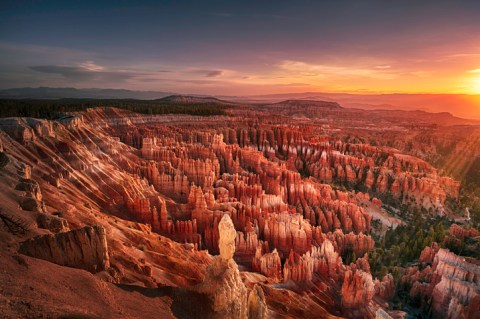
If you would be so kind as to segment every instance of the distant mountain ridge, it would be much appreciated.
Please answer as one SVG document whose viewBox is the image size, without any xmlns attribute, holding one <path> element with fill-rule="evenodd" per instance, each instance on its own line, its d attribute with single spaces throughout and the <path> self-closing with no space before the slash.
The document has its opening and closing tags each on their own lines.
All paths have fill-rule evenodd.
<svg viewBox="0 0 480 319">
<path fill-rule="evenodd" d="M 363 112 L 367 112 L 373 116 L 393 119 L 398 120 L 402 120 L 406 121 L 411 120 L 412 122 L 417 121 L 428 123 L 432 123 L 440 125 L 479 125 L 480 121 L 478 120 L 466 119 L 455 116 L 449 112 L 431 112 L 420 110 L 405 110 L 377 109 L 369 110 L 361 109 L 355 109 Z M 353 108 L 348 110 L 354 110 Z"/>
<path fill-rule="evenodd" d="M 150 100 L 162 98 L 173 94 L 170 92 L 142 91 L 136 91 L 121 89 L 99 89 L 91 88 L 87 89 L 65 88 L 55 88 L 43 87 L 33 88 L 27 87 L 25 88 L 17 88 L 0 90 L 0 98 L 7 99 L 51 99 L 74 98 L 97 99 L 137 99 Z"/>
<path fill-rule="evenodd" d="M 223 98 L 238 102 L 249 103 L 275 103 L 290 99 L 300 99 L 317 100 L 337 102 L 345 108 L 358 108 L 368 110 L 384 109 L 412 111 L 421 110 L 434 113 L 443 112 L 448 112 L 457 117 L 480 120 L 480 94 L 473 95 L 465 94 L 409 94 L 405 93 L 387 94 L 372 94 L 338 93 L 316 92 L 305 92 L 303 93 L 288 93 L 230 97 L 219 96 L 219 98 Z"/>
<path fill-rule="evenodd" d="M 368 94 L 315 92 L 275 94 L 248 96 L 228 96 L 216 95 L 215 97 L 197 94 L 182 95 L 174 92 L 148 91 L 136 91 L 121 89 L 97 89 L 55 88 L 43 87 L 33 88 L 17 88 L 0 90 L 0 99 L 60 99 L 64 98 L 93 99 L 124 99 L 155 100 L 165 98 L 165 102 L 198 103 L 218 103 L 235 105 L 236 104 L 258 104 L 293 103 L 285 101 L 312 101 L 335 102 L 345 108 L 357 108 L 367 110 L 399 110 L 412 111 L 421 110 L 434 113 L 443 112 L 448 112 L 457 117 L 480 120 L 480 95 L 456 94 Z"/>
</svg>

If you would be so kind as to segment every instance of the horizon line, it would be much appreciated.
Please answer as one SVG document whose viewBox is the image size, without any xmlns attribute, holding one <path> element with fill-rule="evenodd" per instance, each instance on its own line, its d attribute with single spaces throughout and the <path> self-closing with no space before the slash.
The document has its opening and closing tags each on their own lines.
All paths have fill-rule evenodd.
<svg viewBox="0 0 480 319">
<path fill-rule="evenodd" d="M 38 86 L 39 87 L 28 86 L 24 87 L 20 87 L 0 88 L 1 91 L 24 89 L 64 89 L 87 90 L 119 90 L 134 92 L 140 92 L 161 93 L 175 95 L 205 96 L 247 97 L 275 95 L 300 94 L 340 94 L 363 95 L 455 95 L 476 96 L 480 96 L 480 93 L 472 93 L 458 92 L 454 93 L 450 92 L 446 93 L 434 92 L 419 92 L 385 91 L 384 92 L 364 91 L 314 91 L 292 92 L 268 93 L 249 95 L 241 95 L 237 94 L 231 95 L 226 95 L 206 93 L 190 93 L 170 91 L 154 90 L 139 90 L 124 88 L 112 88 L 90 87 L 83 88 L 73 87 L 60 87 Z"/>
</svg>

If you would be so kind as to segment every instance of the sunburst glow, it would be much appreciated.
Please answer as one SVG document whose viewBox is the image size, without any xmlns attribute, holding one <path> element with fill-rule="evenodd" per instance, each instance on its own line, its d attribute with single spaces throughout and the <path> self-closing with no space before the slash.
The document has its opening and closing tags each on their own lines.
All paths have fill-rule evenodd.
<svg viewBox="0 0 480 319">
<path fill-rule="evenodd" d="M 474 94 L 480 94 L 480 76 L 479 76 L 473 79 L 472 89 L 473 93 Z"/>
</svg>

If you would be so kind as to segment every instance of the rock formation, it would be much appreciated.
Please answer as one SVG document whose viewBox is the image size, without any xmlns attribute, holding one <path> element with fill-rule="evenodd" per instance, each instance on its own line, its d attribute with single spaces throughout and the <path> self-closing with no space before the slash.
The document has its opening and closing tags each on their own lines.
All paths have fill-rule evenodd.
<svg viewBox="0 0 480 319">
<path fill-rule="evenodd" d="M 261 287 L 256 284 L 249 293 L 248 298 L 248 311 L 247 315 L 248 319 L 262 319 L 267 318 L 268 310 L 265 299 L 264 293 Z"/>
<path fill-rule="evenodd" d="M 375 293 L 376 295 L 380 297 L 384 300 L 386 301 L 390 301 L 394 298 L 395 294 L 395 285 L 393 276 L 390 274 L 388 274 L 383 277 L 381 281 L 377 280 L 374 281 Z"/>
<path fill-rule="evenodd" d="M 20 251 L 64 265 L 98 271 L 112 263 L 110 280 L 124 283 L 141 282 L 145 287 L 176 286 L 206 298 L 205 306 L 216 317 L 263 317 L 266 310 L 265 297 L 270 306 L 284 316 L 307 314 L 323 315 L 336 309 L 349 309 L 343 313 L 349 317 L 372 317 L 375 309 L 392 299 L 395 285 L 390 275 L 373 280 L 366 256 L 349 265 L 344 265 L 342 259 L 367 255 L 374 249 L 372 216 L 386 214 L 385 207 L 402 203 L 441 214 L 448 198 L 458 198 L 459 182 L 441 175 L 433 166 L 420 158 L 436 158 L 431 143 L 412 141 L 423 145 L 417 150 L 404 147 L 407 137 L 394 135 L 390 130 L 357 130 L 368 121 L 357 112 L 328 105 L 308 112 L 330 122 L 327 126 L 303 117 L 282 117 L 307 108 L 291 101 L 277 106 L 279 114 L 271 115 L 272 106 L 233 110 L 230 116 L 199 117 L 187 115 L 141 115 L 114 108 L 94 108 L 54 121 L 21 118 L 0 120 L 0 150 L 8 155 L 10 162 L 0 180 L 14 202 L 6 205 L 9 214 L 17 214 L 27 221 L 34 234 L 57 233 L 27 241 Z M 475 263 L 468 260 L 448 263 L 452 256 L 443 256 L 438 246 L 432 245 L 423 251 L 419 261 L 422 265 L 405 273 L 406 281 L 413 283 L 411 292 L 431 299 L 432 311 L 451 313 L 472 309 L 477 300 L 470 288 L 475 285 L 471 269 Z M 113 233 L 116 240 L 109 238 L 110 261 L 101 238 L 102 230 L 67 230 L 98 223 Z M 448 244 L 479 236 L 477 232 L 451 226 Z M 194 269 L 190 275 L 178 275 L 186 269 Z M 237 262 L 241 267 L 246 284 L 242 282 Z M 205 283 L 195 287 L 204 275 Z M 181 243 L 175 247 L 169 239 Z M 175 248 L 175 258 L 169 252 Z M 276 284 L 287 288 L 277 289 Z"/>
<path fill-rule="evenodd" d="M 347 308 L 360 308 L 364 307 L 369 304 L 373 297 L 375 293 L 375 289 L 371 274 L 362 270 L 358 269 L 353 269 L 355 270 L 348 269 L 345 274 L 341 292 L 342 294 L 342 305 Z"/>
<path fill-rule="evenodd" d="M 422 272 L 417 267 L 413 267 L 408 270 L 407 274 L 402 277 L 402 281 L 411 284 L 410 295 L 414 298 L 427 301 L 421 303 L 422 307 L 431 308 L 432 314 L 435 318 L 474 318 L 480 309 L 480 267 L 476 264 L 470 263 L 463 258 L 445 249 L 440 248 L 435 254 L 432 267 L 426 267 Z M 426 251 L 430 251 L 427 246 Z M 422 255 L 427 255 L 427 253 L 422 253 Z M 428 262 L 430 258 L 425 258 Z"/>
<path fill-rule="evenodd" d="M 68 221 L 63 218 L 54 215 L 44 214 L 42 213 L 38 215 L 37 220 L 37 224 L 39 228 L 42 228 L 47 229 L 55 233 L 68 231 L 69 229 Z"/>
<path fill-rule="evenodd" d="M 207 268 L 203 282 L 197 286 L 193 288 L 193 290 L 207 295 L 211 301 L 212 308 L 210 313 L 206 314 L 208 318 L 265 318 L 266 312 L 266 307 L 263 292 L 260 292 L 262 288 L 257 287 L 248 295 L 247 289 L 241 279 L 238 267 L 233 258 L 235 250 L 235 244 L 236 232 L 232 221 L 229 215 L 225 214 L 218 225 L 219 233 L 219 247 L 220 255 L 213 257 L 212 262 Z"/>
<path fill-rule="evenodd" d="M 298 282 L 305 281 L 312 281 L 315 275 L 328 279 L 338 280 L 344 277 L 344 266 L 338 253 L 334 249 L 333 245 L 328 239 L 319 247 L 312 247 L 311 251 L 309 251 L 301 256 L 293 251 L 291 251 L 288 258 L 285 263 L 283 271 L 283 277 L 285 282 L 290 280 Z"/>
<path fill-rule="evenodd" d="M 64 266 L 84 269 L 93 272 L 97 272 L 108 269 L 110 265 L 105 230 L 102 226 L 89 226 L 71 231 L 50 235 L 43 235 L 28 240 L 22 243 L 20 247 L 20 252 L 33 257 L 42 259 Z"/>
<path fill-rule="evenodd" d="M 419 258 L 419 262 L 422 263 L 432 263 L 437 252 L 438 252 L 439 248 L 438 244 L 434 242 L 431 246 L 428 246 L 423 249 Z"/>
<path fill-rule="evenodd" d="M 276 249 L 273 250 L 273 252 L 264 254 L 262 256 L 262 247 L 258 246 L 256 252 L 255 257 L 252 263 L 252 269 L 257 272 L 261 273 L 266 276 L 275 280 L 280 280 L 282 277 L 282 266 L 280 257 Z"/>
<path fill-rule="evenodd" d="M 447 314 L 446 318 L 460 317 L 462 316 L 469 317 L 464 314 L 470 313 L 473 314 L 480 310 L 478 302 L 480 298 L 480 267 L 467 262 L 462 258 L 444 249 L 440 249 L 435 257 L 432 269 L 433 273 L 432 282 L 434 285 L 431 298 L 432 311 L 434 315 L 438 317 Z"/>
<path fill-rule="evenodd" d="M 236 233 L 235 228 L 231 219 L 229 215 L 225 214 L 218 225 L 218 229 L 220 234 L 219 242 L 219 246 L 220 256 L 223 260 L 232 260 L 235 252 L 235 245 Z"/>
</svg>

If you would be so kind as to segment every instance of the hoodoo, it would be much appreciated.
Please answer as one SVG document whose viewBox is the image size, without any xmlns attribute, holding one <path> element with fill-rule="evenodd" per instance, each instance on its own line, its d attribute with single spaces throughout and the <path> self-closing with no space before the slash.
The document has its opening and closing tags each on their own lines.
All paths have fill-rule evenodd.
<svg viewBox="0 0 480 319">
<path fill-rule="evenodd" d="M 379 309 L 395 318 L 399 292 L 408 296 L 411 306 L 443 318 L 460 314 L 467 319 L 477 310 L 478 293 L 476 248 L 479 232 L 473 227 L 449 223 L 444 208 L 460 201 L 458 182 L 442 175 L 427 161 L 378 144 L 353 143 L 344 137 L 330 137 L 326 131 L 316 131 L 317 124 L 290 118 L 274 121 L 269 109 L 295 108 L 299 105 L 291 102 L 253 111 L 261 122 L 251 123 L 242 108 L 228 116 L 202 118 L 188 115 L 144 115 L 114 108 L 96 108 L 74 114 L 83 120 L 74 126 L 62 121 L 21 118 L 0 120 L 0 145 L 4 159 L 0 173 L 3 202 L 0 213 L 4 251 L 26 266 L 34 259 L 73 271 L 88 271 L 99 282 L 139 291 L 171 304 L 161 308 L 178 318 L 240 318 L 344 316 L 350 318 L 373 318 Z M 319 105 L 322 114 L 349 116 L 349 109 Z M 339 119 L 338 129 L 350 129 L 349 122 Z M 52 317 L 65 312 L 51 310 Z M 128 303 L 122 311 L 131 313 Z M 38 304 L 33 295 L 28 302 Z M 422 232 L 423 223 L 431 226 Z M 23 310 L 31 316 L 35 311 Z"/>
</svg>

